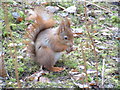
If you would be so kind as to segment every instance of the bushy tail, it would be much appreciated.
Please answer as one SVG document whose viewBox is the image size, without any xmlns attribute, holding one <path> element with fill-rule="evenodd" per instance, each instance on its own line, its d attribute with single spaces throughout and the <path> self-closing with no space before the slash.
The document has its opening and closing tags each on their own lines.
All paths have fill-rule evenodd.
<svg viewBox="0 0 120 90">
<path fill-rule="evenodd" d="M 32 24 L 30 24 L 26 30 L 26 32 L 25 37 L 29 39 L 29 41 L 25 41 L 25 42 L 27 45 L 27 49 L 31 57 L 31 58 L 35 59 L 34 58 L 36 54 L 35 52 L 35 48 L 34 44 L 40 32 L 46 29 L 53 27 L 55 24 L 55 20 L 54 22 L 52 15 L 53 17 L 52 13 L 51 13 L 44 9 L 46 8 L 43 7 L 37 7 L 33 10 L 29 11 L 29 15 L 30 14 L 26 19 L 27 20 L 32 20 L 35 22 Z"/>
</svg>

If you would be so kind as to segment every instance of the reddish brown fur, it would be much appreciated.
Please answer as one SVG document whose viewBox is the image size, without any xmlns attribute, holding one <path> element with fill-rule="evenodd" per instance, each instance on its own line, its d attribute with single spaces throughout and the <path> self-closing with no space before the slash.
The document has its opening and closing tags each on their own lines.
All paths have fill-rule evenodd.
<svg viewBox="0 0 120 90">
<path fill-rule="evenodd" d="M 35 14 L 37 15 L 30 16 L 29 20 L 30 19 L 35 20 L 34 24 L 27 29 L 28 33 L 28 37 L 34 42 L 33 46 L 32 44 L 30 45 L 29 43 L 29 49 L 31 54 L 34 58 L 36 62 L 37 62 L 41 65 L 45 66 L 47 69 L 55 71 L 64 70 L 61 68 L 56 68 L 52 66 L 55 64 L 59 57 L 62 51 L 64 51 L 68 48 L 72 46 L 73 42 L 73 36 L 70 26 L 70 22 L 66 17 L 64 21 L 63 19 L 61 23 L 58 28 L 53 28 L 54 24 L 55 26 L 55 21 L 49 16 L 48 16 L 47 11 L 46 13 L 42 8 L 41 10 L 37 8 L 35 11 Z M 39 12 L 43 13 L 42 12 L 46 15 L 46 16 L 47 19 L 47 15 L 49 18 L 46 20 L 43 19 L 43 18 Z M 68 39 L 66 40 L 64 39 L 65 35 Z M 39 11 L 38 13 L 37 11 L 38 9 Z M 54 70 L 55 69 L 57 70 Z"/>
</svg>

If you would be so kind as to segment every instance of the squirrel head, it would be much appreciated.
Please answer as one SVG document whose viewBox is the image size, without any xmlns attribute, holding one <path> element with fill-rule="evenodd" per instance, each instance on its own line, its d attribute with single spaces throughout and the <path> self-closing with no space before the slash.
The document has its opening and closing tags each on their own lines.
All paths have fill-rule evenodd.
<svg viewBox="0 0 120 90">
<path fill-rule="evenodd" d="M 60 25 L 58 29 L 58 33 L 57 33 L 60 41 L 62 45 L 63 44 L 68 46 L 72 46 L 73 44 L 73 36 L 72 29 L 70 27 L 70 20 L 68 18 L 64 18 L 66 19 L 62 20 Z"/>
</svg>

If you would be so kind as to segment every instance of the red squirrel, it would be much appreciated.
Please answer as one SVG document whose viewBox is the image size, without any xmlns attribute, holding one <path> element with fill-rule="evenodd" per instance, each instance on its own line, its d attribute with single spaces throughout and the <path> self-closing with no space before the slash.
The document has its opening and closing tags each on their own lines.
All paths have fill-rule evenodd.
<svg viewBox="0 0 120 90">
<path fill-rule="evenodd" d="M 37 7 L 32 11 L 30 16 L 25 19 L 28 20 L 34 20 L 34 22 L 31 26 L 30 24 L 26 30 L 27 32 L 27 37 L 31 40 L 28 45 L 28 49 L 35 61 L 36 62 L 48 69 L 48 70 L 56 72 L 64 70 L 64 68 L 58 67 L 54 67 L 54 66 L 56 62 L 60 57 L 61 56 L 63 51 L 65 51 L 65 50 L 69 52 L 73 50 L 70 50 L 73 44 L 73 34 L 70 27 L 70 22 L 68 18 L 67 17 L 63 20 L 61 22 L 59 26 L 58 27 L 54 27 L 55 25 L 55 20 L 53 19 L 53 15 L 42 7 Z"/>
</svg>

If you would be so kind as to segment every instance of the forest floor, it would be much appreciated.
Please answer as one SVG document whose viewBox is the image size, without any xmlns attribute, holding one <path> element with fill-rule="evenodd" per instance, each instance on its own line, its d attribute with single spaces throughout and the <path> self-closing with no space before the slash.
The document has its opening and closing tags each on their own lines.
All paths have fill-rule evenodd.
<svg viewBox="0 0 120 90">
<path fill-rule="evenodd" d="M 27 17 L 26 12 L 32 8 L 36 5 L 40 6 L 40 2 L 36 2 L 22 3 L 14 1 L 9 3 L 2 3 L 0 10 L 1 15 L 0 18 L 0 28 L 2 31 L 2 39 L 0 40 L 2 44 L 2 51 L 0 48 L 0 53 L 5 57 L 3 57 L 7 74 L 7 78 L 0 77 L 0 88 L 17 88 L 19 83 L 16 79 L 15 74 L 15 62 L 17 61 L 18 70 L 18 74 L 22 89 L 23 88 L 79 88 L 89 88 L 87 87 L 94 88 L 116 88 L 120 89 L 120 74 L 119 69 L 120 57 L 119 53 L 120 49 L 120 25 L 119 8 L 120 3 L 108 2 L 97 2 L 93 3 L 91 2 L 87 2 L 86 5 L 82 2 L 56 2 L 52 3 L 44 2 L 46 8 L 54 13 L 54 17 L 59 23 L 61 20 L 61 16 L 68 16 L 71 21 L 71 27 L 74 33 L 74 48 L 78 48 L 67 55 L 65 51 L 60 59 L 55 66 L 63 67 L 67 69 L 61 72 L 52 72 L 45 70 L 40 72 L 40 67 L 29 58 L 26 51 L 26 47 L 23 42 L 24 40 L 25 30 L 27 27 L 28 21 L 24 20 Z M 7 9 L 7 12 L 4 11 Z M 85 13 L 87 16 L 86 18 Z M 3 6 L 6 5 L 6 7 Z"/>
</svg>

